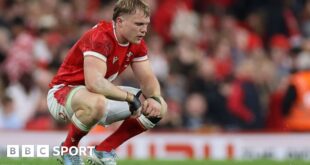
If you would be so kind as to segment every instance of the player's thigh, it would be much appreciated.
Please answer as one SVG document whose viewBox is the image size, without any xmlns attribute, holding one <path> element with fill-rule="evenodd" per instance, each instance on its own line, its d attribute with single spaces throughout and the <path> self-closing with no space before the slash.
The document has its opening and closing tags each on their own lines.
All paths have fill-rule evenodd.
<svg viewBox="0 0 310 165">
<path fill-rule="evenodd" d="M 106 104 L 106 100 L 104 96 L 96 93 L 90 92 L 87 88 L 83 87 L 84 88 L 81 88 L 73 94 L 71 100 L 67 100 L 70 102 L 67 104 L 70 104 L 73 112 L 79 111 L 82 110 L 88 112 L 86 113 L 91 113 L 95 111 L 100 111 L 103 113 L 104 113 Z"/>
</svg>

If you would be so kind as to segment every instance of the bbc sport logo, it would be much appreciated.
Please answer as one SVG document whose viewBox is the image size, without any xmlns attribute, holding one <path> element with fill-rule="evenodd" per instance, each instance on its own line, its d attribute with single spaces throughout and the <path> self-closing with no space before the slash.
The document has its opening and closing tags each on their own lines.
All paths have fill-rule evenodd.
<svg viewBox="0 0 310 165">
<path fill-rule="evenodd" d="M 91 151 L 96 147 L 92 146 L 82 146 L 76 147 L 74 146 L 69 148 L 64 146 L 57 146 L 51 147 L 48 145 L 7 145 L 7 157 L 41 157 L 46 158 L 52 156 L 61 156 L 66 153 L 68 153 L 71 155 L 87 156 L 88 155 L 92 156 L 92 152 Z"/>
</svg>

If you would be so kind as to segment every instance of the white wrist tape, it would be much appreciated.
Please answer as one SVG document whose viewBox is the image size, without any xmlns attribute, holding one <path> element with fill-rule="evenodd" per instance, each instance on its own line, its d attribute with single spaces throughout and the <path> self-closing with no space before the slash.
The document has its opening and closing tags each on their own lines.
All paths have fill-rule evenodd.
<svg viewBox="0 0 310 165">
<path fill-rule="evenodd" d="M 147 118 L 142 114 L 138 117 L 138 119 L 143 126 L 147 129 L 151 129 L 156 125 L 153 123 Z"/>
</svg>

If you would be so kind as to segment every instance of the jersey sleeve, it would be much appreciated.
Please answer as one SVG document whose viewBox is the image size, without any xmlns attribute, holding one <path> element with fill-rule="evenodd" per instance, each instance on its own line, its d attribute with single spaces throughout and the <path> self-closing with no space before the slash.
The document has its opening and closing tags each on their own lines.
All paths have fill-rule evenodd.
<svg viewBox="0 0 310 165">
<path fill-rule="evenodd" d="M 106 62 L 107 61 L 107 57 L 111 54 L 113 47 L 113 43 L 109 37 L 104 33 L 96 31 L 93 31 L 89 33 L 91 34 L 86 35 L 81 42 L 81 43 L 80 47 L 83 53 L 83 56 L 93 56 L 102 60 Z"/>
<path fill-rule="evenodd" d="M 137 52 L 134 57 L 133 60 L 133 62 L 143 61 L 148 59 L 147 52 L 148 51 L 147 48 L 146 44 L 144 40 L 142 40 L 138 48 L 137 47 Z"/>
</svg>

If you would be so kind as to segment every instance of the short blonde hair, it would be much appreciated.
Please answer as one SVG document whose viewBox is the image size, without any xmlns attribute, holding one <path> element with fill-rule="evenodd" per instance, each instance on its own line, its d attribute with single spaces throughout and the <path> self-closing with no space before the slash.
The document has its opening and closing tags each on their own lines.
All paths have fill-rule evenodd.
<svg viewBox="0 0 310 165">
<path fill-rule="evenodd" d="M 114 8 L 113 16 L 113 20 L 116 21 L 116 18 L 124 14 L 131 14 L 135 13 L 137 9 L 139 9 L 143 11 L 145 16 L 148 17 L 150 17 L 150 9 L 148 5 L 144 2 L 141 0 L 118 0 Z"/>
</svg>

